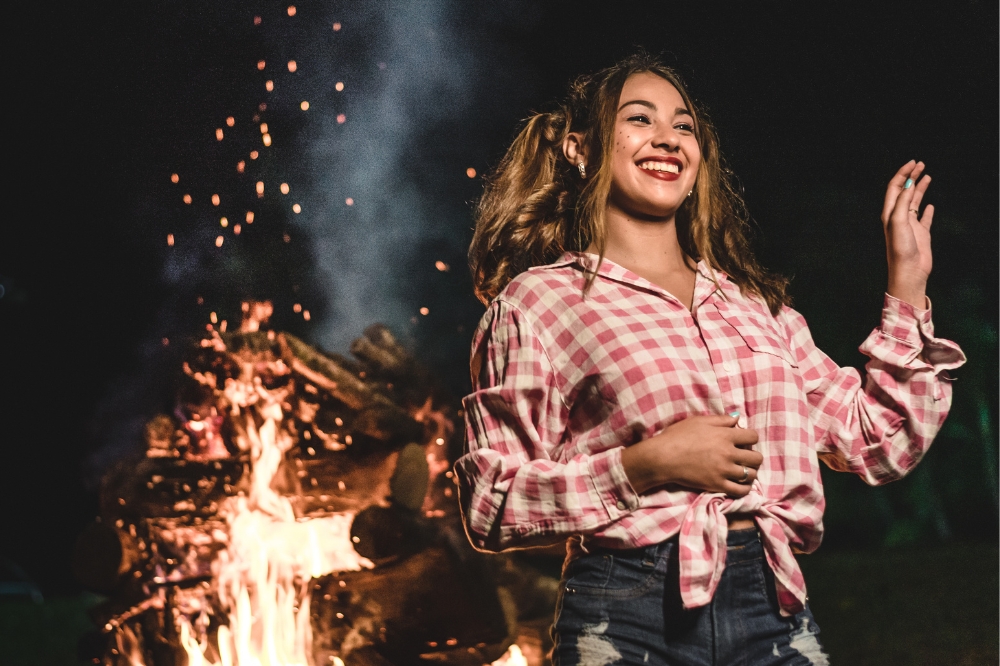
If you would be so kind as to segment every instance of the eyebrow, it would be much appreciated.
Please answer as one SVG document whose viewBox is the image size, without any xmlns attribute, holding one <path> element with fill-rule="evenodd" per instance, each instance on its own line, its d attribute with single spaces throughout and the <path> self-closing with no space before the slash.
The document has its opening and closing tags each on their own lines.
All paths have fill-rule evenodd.
<svg viewBox="0 0 1000 666">
<path fill-rule="evenodd" d="M 632 100 L 622 104 L 619 108 L 619 112 L 628 105 L 639 105 L 644 106 L 653 111 L 657 110 L 656 105 L 651 102 L 644 100 Z M 693 118 L 693 114 L 685 107 L 677 107 L 675 110 L 675 115 L 687 115 Z"/>
</svg>

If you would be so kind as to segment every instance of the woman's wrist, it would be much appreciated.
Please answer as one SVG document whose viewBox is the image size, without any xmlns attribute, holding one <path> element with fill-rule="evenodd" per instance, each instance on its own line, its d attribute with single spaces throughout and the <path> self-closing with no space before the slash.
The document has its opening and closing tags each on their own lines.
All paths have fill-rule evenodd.
<svg viewBox="0 0 1000 666">
<path fill-rule="evenodd" d="M 621 456 L 622 466 L 626 476 L 633 489 L 640 494 L 650 489 L 667 483 L 670 479 L 660 478 L 664 466 L 655 464 L 652 458 L 653 448 L 650 444 L 650 440 L 645 440 L 629 446 L 625 447 Z"/>
</svg>

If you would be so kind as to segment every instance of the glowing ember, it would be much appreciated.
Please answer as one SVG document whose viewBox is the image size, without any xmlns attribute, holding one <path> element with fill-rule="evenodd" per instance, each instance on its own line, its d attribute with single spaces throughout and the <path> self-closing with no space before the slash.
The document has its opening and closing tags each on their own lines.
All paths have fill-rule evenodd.
<svg viewBox="0 0 1000 666">
<path fill-rule="evenodd" d="M 234 235 L 240 235 L 242 229 L 241 225 L 238 223 L 234 225 L 233 230 Z"/>
<path fill-rule="evenodd" d="M 256 192 L 259 197 L 262 197 L 264 193 L 264 182 L 262 181 L 258 181 L 255 186 Z"/>
<path fill-rule="evenodd" d="M 306 322 L 311 320 L 311 315 L 309 310 L 304 310 L 302 314 L 303 314 L 303 318 Z"/>
<path fill-rule="evenodd" d="M 288 71 L 291 72 L 296 72 L 297 70 L 297 64 L 295 60 L 291 60 L 287 63 Z"/>
<path fill-rule="evenodd" d="M 229 222 L 227 218 L 228 217 L 222 217 L 220 220 L 220 225 L 224 228 L 228 227 Z"/>
<path fill-rule="evenodd" d="M 216 312 L 211 312 L 209 317 L 211 322 L 214 324 L 218 323 L 218 319 L 217 314 Z M 199 429 L 201 428 L 197 428 L 195 429 Z"/>
<path fill-rule="evenodd" d="M 338 92 L 344 90 L 344 83 L 340 81 L 339 81 L 335 83 L 335 88 Z"/>
<path fill-rule="evenodd" d="M 186 204 L 191 204 L 192 202 L 192 198 L 190 194 L 187 194 L 183 195 L 183 202 Z"/>
<path fill-rule="evenodd" d="M 342 27 L 341 23 L 337 22 L 336 22 L 332 24 L 332 28 L 334 32 L 340 31 Z"/>
<path fill-rule="evenodd" d="M 295 214 L 297 214 L 301 213 L 302 208 L 301 208 L 300 204 L 297 203 L 293 204 L 292 209 Z"/>
<path fill-rule="evenodd" d="M 302 307 L 300 303 L 295 303 L 293 306 L 293 312 L 298 313 L 302 311 Z"/>
<path fill-rule="evenodd" d="M 353 206 L 354 204 L 354 199 L 350 197 L 349 197 L 345 199 L 345 204 L 348 206 Z"/>
<path fill-rule="evenodd" d="M 270 92 L 274 90 L 274 84 L 272 80 L 269 80 L 265 82 L 265 87 L 268 92 Z"/>
<path fill-rule="evenodd" d="M 224 241 L 224 237 L 220 235 L 216 238 L 215 243 L 216 247 L 220 247 L 223 245 Z"/>
<path fill-rule="evenodd" d="M 222 141 L 224 138 L 224 132 L 222 128 L 217 128 L 215 133 L 217 141 Z"/>
<path fill-rule="evenodd" d="M 442 261 L 439 260 L 435 262 L 435 266 L 438 270 L 442 272 L 446 272 L 450 269 L 449 265 Z"/>
<path fill-rule="evenodd" d="M 261 123 L 260 126 L 260 130 L 261 134 L 267 134 L 269 130 L 267 123 Z"/>
<path fill-rule="evenodd" d="M 252 224 L 255 216 L 253 211 L 247 211 L 245 218 L 246 223 L 248 224 Z"/>
<path fill-rule="evenodd" d="M 310 105 L 308 101 L 302 101 L 300 105 L 301 110 L 306 111 L 309 109 Z"/>
<path fill-rule="evenodd" d="M 235 118 L 231 116 L 230 116 L 226 118 L 226 125 L 232 128 L 235 124 Z"/>
<path fill-rule="evenodd" d="M 172 234 L 168 234 L 167 237 L 167 245 L 169 246 L 173 246 L 174 244 L 174 235 Z"/>
<path fill-rule="evenodd" d="M 170 176 L 170 177 L 171 182 L 175 184 L 179 182 L 179 175 L 175 173 Z"/>
<path fill-rule="evenodd" d="M 271 138 L 270 134 L 266 133 L 262 135 L 262 140 L 265 147 L 269 147 L 271 144 Z"/>
<path fill-rule="evenodd" d="M 213 194 L 211 198 L 212 204 L 215 206 L 219 206 L 221 202 L 220 196 L 217 194 Z"/>
<path fill-rule="evenodd" d="M 467 177 L 471 179 L 476 177 L 477 173 L 475 169 L 471 167 L 467 168 L 466 173 Z"/>
<path fill-rule="evenodd" d="M 279 190 L 280 188 L 281 193 L 286 195 L 289 193 L 290 189 L 288 184 L 286 183 L 281 183 L 280 186 Z"/>
<path fill-rule="evenodd" d="M 294 5 L 290 5 L 287 9 L 287 12 L 288 16 L 294 16 L 296 13 L 296 8 Z"/>
<path fill-rule="evenodd" d="M 261 17 L 259 16 L 255 16 L 253 20 L 254 25 L 260 25 L 262 21 Z"/>
<path fill-rule="evenodd" d="M 259 155 L 258 151 L 254 150 L 252 151 L 251 151 L 249 155 L 251 160 L 255 160 L 257 159 Z"/>
<path fill-rule="evenodd" d="M 237 164 L 237 169 L 238 173 L 243 173 L 245 170 L 245 161 L 240 160 Z"/>
<path fill-rule="evenodd" d="M 257 70 L 261 70 L 265 69 L 266 64 L 265 60 L 259 60 L 257 63 Z"/>
<path fill-rule="evenodd" d="M 420 314 L 425 316 L 429 314 L 429 308 L 425 307 L 421 307 L 419 310 Z"/>
<path fill-rule="evenodd" d="M 338 124 L 342 124 L 346 122 L 346 115 L 344 114 L 338 114 L 336 118 Z"/>
</svg>

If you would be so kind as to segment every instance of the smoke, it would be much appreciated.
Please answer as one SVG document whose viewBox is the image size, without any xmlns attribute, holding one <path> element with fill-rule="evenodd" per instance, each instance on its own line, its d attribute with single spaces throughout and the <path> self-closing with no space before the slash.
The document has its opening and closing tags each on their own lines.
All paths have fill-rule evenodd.
<svg viewBox="0 0 1000 666">
<path fill-rule="evenodd" d="M 307 122 L 297 139 L 308 180 L 303 198 L 303 213 L 294 221 L 310 235 L 316 271 L 327 304 L 314 339 L 328 349 L 344 349 L 365 326 L 378 320 L 403 333 L 408 330 L 421 305 L 419 284 L 427 279 L 437 257 L 416 256 L 429 247 L 442 248 L 462 262 L 454 268 L 464 272 L 464 256 L 472 226 L 463 155 L 492 116 L 488 98 L 498 78 L 489 74 L 489 61 L 498 46 L 489 38 L 496 21 L 525 14 L 517 3 L 500 3 L 487 13 L 467 11 L 455 2 L 440 0 L 432 2 L 383 2 L 355 3 L 345 12 L 330 8 L 323 21 L 309 20 L 324 29 L 299 48 L 305 70 L 301 90 L 311 104 Z M 336 91 L 336 81 L 344 84 L 343 91 Z"/>
</svg>

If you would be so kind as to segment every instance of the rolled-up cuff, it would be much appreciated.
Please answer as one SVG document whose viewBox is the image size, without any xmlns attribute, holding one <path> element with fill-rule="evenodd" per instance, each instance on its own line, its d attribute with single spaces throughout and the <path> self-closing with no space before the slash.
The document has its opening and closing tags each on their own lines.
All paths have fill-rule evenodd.
<svg viewBox="0 0 1000 666">
<path fill-rule="evenodd" d="M 616 520 L 639 507 L 639 497 L 626 476 L 622 463 L 621 458 L 624 447 L 618 447 L 591 456 L 589 462 L 591 478 L 593 482 L 597 493 L 610 519 Z"/>
<path fill-rule="evenodd" d="M 881 334 L 887 346 L 895 348 L 891 354 L 903 362 L 899 365 L 908 365 L 915 362 L 933 367 L 935 373 L 959 367 L 965 363 L 966 357 L 958 345 L 952 341 L 935 337 L 930 299 L 925 297 L 927 309 L 917 309 L 911 304 L 886 294 L 882 314 L 882 321 L 877 333 Z M 872 345 L 863 345 L 873 352 L 879 344 L 871 339 Z M 901 345 L 909 349 L 901 349 L 896 345 Z"/>
</svg>

